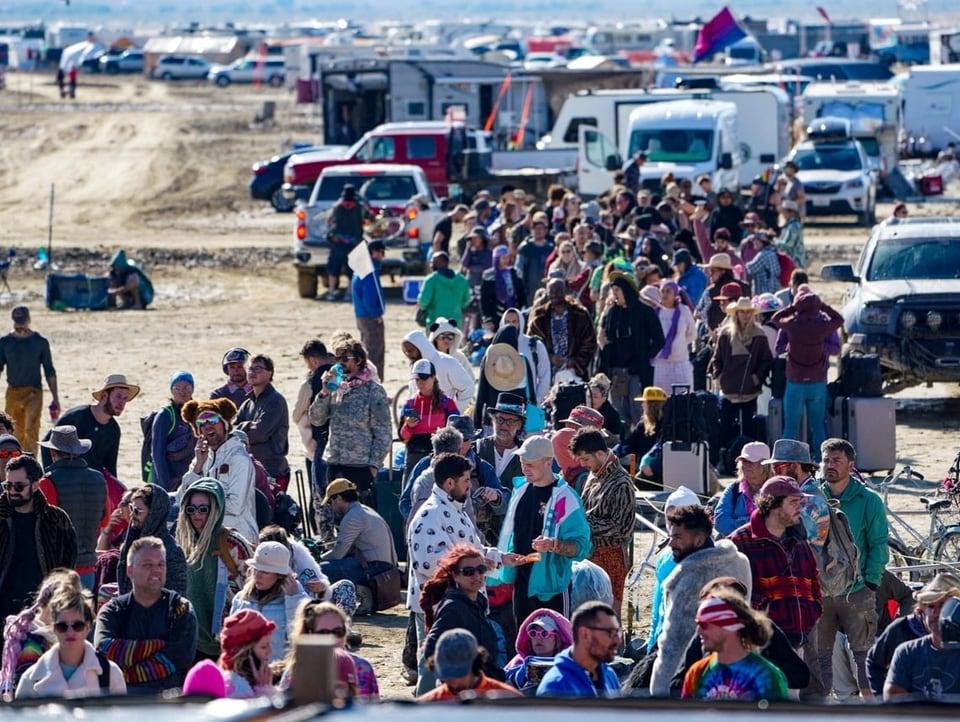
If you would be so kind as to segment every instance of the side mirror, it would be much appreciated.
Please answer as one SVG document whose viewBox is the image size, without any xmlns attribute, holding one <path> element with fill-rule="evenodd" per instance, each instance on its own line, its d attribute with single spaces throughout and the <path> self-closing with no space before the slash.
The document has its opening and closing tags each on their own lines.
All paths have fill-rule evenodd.
<svg viewBox="0 0 960 722">
<path fill-rule="evenodd" d="M 605 164 L 605 169 L 609 171 L 615 171 L 620 170 L 623 164 L 621 158 L 619 154 L 612 154 L 607 156 Z"/>
<path fill-rule="evenodd" d="M 721 154 L 720 163 L 720 168 L 725 170 L 729 170 L 733 168 L 733 160 L 731 152 L 725 152 Z"/>
<path fill-rule="evenodd" d="M 859 283 L 860 277 L 856 276 L 851 265 L 839 263 L 837 264 L 828 264 L 823 266 L 820 272 L 820 277 L 822 281 L 831 282 L 836 282 Z"/>
</svg>

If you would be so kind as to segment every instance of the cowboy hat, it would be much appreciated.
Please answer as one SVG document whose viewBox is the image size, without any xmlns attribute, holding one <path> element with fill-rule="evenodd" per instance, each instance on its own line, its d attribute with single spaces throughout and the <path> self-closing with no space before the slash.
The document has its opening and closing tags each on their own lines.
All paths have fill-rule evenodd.
<svg viewBox="0 0 960 722">
<path fill-rule="evenodd" d="M 654 307 L 662 307 L 662 295 L 659 288 L 654 285 L 648 285 L 639 290 L 640 300 Z"/>
<path fill-rule="evenodd" d="M 712 255 L 706 267 L 709 268 L 715 268 L 729 270 L 733 270 L 733 266 L 730 255 L 726 253 L 717 253 Z"/>
<path fill-rule="evenodd" d="M 140 387 L 134 384 L 128 383 L 127 378 L 124 374 L 110 374 L 105 379 L 101 388 L 91 393 L 94 398 L 99 401 L 113 388 L 125 388 L 128 392 L 128 402 L 133 400 L 140 393 Z"/>
<path fill-rule="evenodd" d="M 497 343 L 490 346 L 486 351 L 483 364 L 484 376 L 489 384 L 498 391 L 511 391 L 523 385 L 525 378 L 524 360 L 516 349 L 505 343 Z"/>
<path fill-rule="evenodd" d="M 759 310 L 749 297 L 743 296 L 733 302 L 729 303 L 726 307 L 725 311 L 727 315 L 732 315 L 740 311 L 749 311 L 755 314 L 760 312 Z"/>
<path fill-rule="evenodd" d="M 92 446 L 92 441 L 85 439 L 79 439 L 76 427 L 71 425 L 55 426 L 51 431 L 48 440 L 39 442 L 40 446 L 58 451 L 62 453 L 74 456 L 79 456 L 85 454 Z"/>
<path fill-rule="evenodd" d="M 500 393 L 497 397 L 496 405 L 489 409 L 490 412 L 507 413 L 518 417 L 524 419 L 526 418 L 526 413 L 525 400 L 521 396 L 510 393 Z"/>
</svg>

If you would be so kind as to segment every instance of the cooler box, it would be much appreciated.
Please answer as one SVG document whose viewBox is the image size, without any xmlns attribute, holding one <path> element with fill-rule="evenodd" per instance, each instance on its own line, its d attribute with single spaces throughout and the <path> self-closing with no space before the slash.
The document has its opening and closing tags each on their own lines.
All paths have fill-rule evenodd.
<svg viewBox="0 0 960 722">
<path fill-rule="evenodd" d="M 418 297 L 425 277 L 406 277 L 402 279 L 402 297 L 405 304 L 412 305 L 417 304 Z"/>
<path fill-rule="evenodd" d="M 920 178 L 920 190 L 923 195 L 943 195 L 943 181 L 942 176 L 936 175 L 938 176 L 925 176 Z"/>
<path fill-rule="evenodd" d="M 107 291 L 109 287 L 109 278 L 105 276 L 90 276 L 82 274 L 59 274 L 51 273 L 46 276 L 46 306 L 52 310 L 80 309 L 99 310 L 104 310 L 108 309 L 109 295 Z"/>
</svg>

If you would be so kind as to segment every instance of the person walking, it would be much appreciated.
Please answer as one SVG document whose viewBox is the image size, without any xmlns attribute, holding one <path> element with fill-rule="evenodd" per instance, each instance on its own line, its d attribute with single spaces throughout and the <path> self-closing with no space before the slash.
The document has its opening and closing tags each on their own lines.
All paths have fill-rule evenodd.
<svg viewBox="0 0 960 722">
<path fill-rule="evenodd" d="M 385 307 L 380 279 L 381 267 L 387 251 L 382 240 L 373 240 L 368 243 L 367 247 L 374 271 L 361 278 L 357 273 L 351 280 L 351 294 L 357 326 L 361 341 L 368 352 L 369 359 L 382 378 L 385 373 L 385 332 L 384 321 Z"/>
<path fill-rule="evenodd" d="M 330 250 L 327 264 L 328 292 L 324 298 L 328 301 L 342 300 L 344 292 L 339 290 L 339 278 L 342 273 L 350 274 L 348 263 L 349 254 L 363 238 L 363 229 L 364 207 L 358 199 L 355 186 L 347 182 L 343 187 L 340 197 L 329 211 L 327 217 L 329 232 Z"/>
</svg>

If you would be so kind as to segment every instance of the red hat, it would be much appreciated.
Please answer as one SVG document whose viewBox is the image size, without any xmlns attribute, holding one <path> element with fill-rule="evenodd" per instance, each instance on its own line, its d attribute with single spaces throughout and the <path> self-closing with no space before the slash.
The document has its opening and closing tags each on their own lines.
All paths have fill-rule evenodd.
<svg viewBox="0 0 960 722">
<path fill-rule="evenodd" d="M 222 652 L 220 663 L 222 669 L 231 669 L 234 655 L 245 645 L 259 640 L 272 633 L 276 628 L 276 624 L 265 617 L 259 612 L 247 609 L 227 617 L 220 635 Z"/>
<path fill-rule="evenodd" d="M 584 405 L 580 405 L 571 410 L 568 417 L 560 422 L 576 425 L 577 427 L 590 426 L 603 427 L 604 419 L 602 413 Z"/>
<path fill-rule="evenodd" d="M 746 213 L 742 221 L 738 225 L 742 226 L 753 225 L 761 225 L 762 222 L 760 216 L 755 212 L 750 212 Z"/>
<path fill-rule="evenodd" d="M 727 282 L 721 288 L 721 293 L 717 298 L 717 300 L 728 301 L 734 301 L 740 298 L 743 294 L 740 284 L 735 282 Z"/>
</svg>

